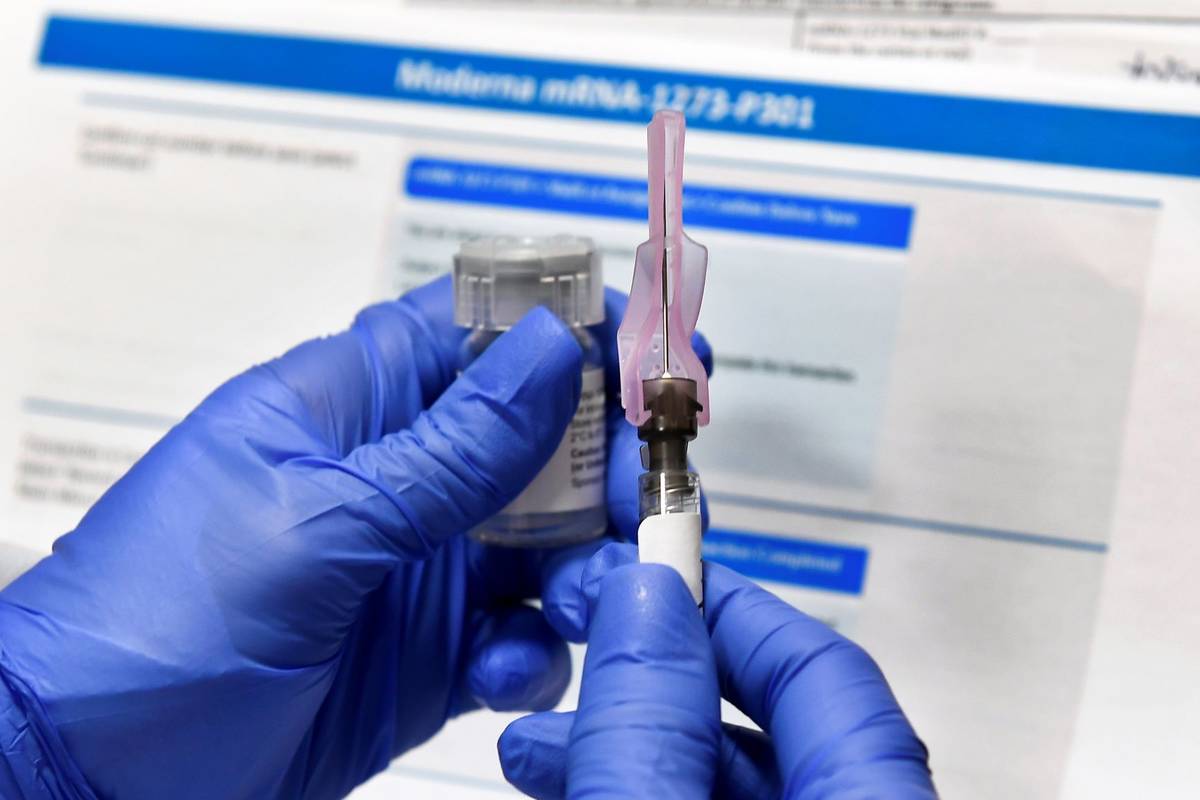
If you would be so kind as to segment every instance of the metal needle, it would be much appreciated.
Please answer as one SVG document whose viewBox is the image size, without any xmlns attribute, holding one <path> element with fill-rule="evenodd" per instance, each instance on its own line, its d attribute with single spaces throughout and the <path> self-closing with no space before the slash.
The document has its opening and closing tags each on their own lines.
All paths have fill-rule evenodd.
<svg viewBox="0 0 1200 800">
<path fill-rule="evenodd" d="M 669 303 L 668 280 L 669 273 L 668 266 L 667 204 L 666 194 L 667 190 L 666 182 L 664 179 L 663 214 L 663 236 L 662 283 L 662 314 L 663 332 L 662 337 L 663 359 L 663 377 L 669 377 L 669 328 L 668 324 L 669 316 L 668 311 Z"/>
</svg>

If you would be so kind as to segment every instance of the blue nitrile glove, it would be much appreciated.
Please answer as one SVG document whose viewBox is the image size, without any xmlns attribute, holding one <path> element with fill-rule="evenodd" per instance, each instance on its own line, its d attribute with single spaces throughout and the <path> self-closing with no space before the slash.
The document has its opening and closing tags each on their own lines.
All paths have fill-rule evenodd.
<svg viewBox="0 0 1200 800">
<path fill-rule="evenodd" d="M 563 634 L 578 640 L 586 630 L 589 647 L 578 712 L 534 714 L 511 723 L 498 744 L 506 776 L 522 791 L 540 800 L 556 798 L 715 797 L 729 800 L 782 798 L 936 798 L 925 751 L 875 663 L 860 647 L 727 568 L 705 564 L 705 618 L 708 636 L 697 635 L 702 621 L 680 579 L 666 580 L 655 565 L 635 565 L 636 551 L 631 545 L 609 544 L 587 563 L 578 582 L 558 574 L 542 594 L 546 605 L 566 609 L 551 617 Z M 766 734 L 730 725 L 709 732 L 716 715 L 718 677 L 722 694 L 750 717 Z"/>
<path fill-rule="evenodd" d="M 599 593 L 591 596 L 590 629 L 578 710 L 563 714 L 541 714 L 512 723 L 499 741 L 500 758 L 510 781 L 535 796 L 570 796 L 574 798 L 707 798 L 712 791 L 721 748 L 721 708 L 713 651 L 696 604 L 676 571 L 658 564 L 626 564 L 607 573 L 599 582 Z"/>
<path fill-rule="evenodd" d="M 540 613 L 522 604 L 559 570 L 576 577 L 594 545 L 551 554 L 484 548 L 459 535 L 506 505 L 533 477 L 558 443 L 578 401 L 581 352 L 570 333 L 545 311 L 534 310 L 454 381 L 461 332 L 453 326 L 449 280 L 443 280 L 363 312 L 349 332 L 307 343 L 226 383 L 169 433 L 89 511 L 76 530 L 56 542 L 54 553 L 0 594 L 0 796 L 7 798 L 337 798 L 439 729 L 448 718 L 482 704 L 501 710 L 551 708 L 570 678 L 568 650 Z M 609 485 L 616 529 L 636 527 L 636 445 L 614 408 L 612 449 L 634 451 L 616 458 Z M 614 370 L 613 336 L 623 299 L 613 293 L 604 337 Z"/>
<path fill-rule="evenodd" d="M 602 576 L 598 595 L 592 595 L 589 640 L 577 712 L 549 713 L 522 719 L 507 729 L 499 746 L 506 773 L 517 786 L 538 796 L 569 796 L 579 798 L 708 798 L 715 780 L 722 735 L 716 665 L 701 616 L 680 576 L 672 568 L 655 564 L 625 564 Z M 541 792 L 545 781 L 555 784 L 555 791 Z M 549 752 L 537 751 L 548 742 Z"/>
</svg>

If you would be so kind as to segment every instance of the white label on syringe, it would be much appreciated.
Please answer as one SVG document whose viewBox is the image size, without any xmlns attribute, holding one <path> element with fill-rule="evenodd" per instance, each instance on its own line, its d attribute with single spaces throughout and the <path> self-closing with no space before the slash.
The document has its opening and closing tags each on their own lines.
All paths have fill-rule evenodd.
<svg viewBox="0 0 1200 800">
<path fill-rule="evenodd" d="M 562 440 L 550 460 L 533 481 L 502 513 L 507 514 L 529 514 L 576 511 L 603 505 L 605 480 L 605 398 L 603 369 L 595 368 L 583 371 L 580 404 Z"/>
<path fill-rule="evenodd" d="M 638 530 L 639 562 L 663 564 L 674 568 L 683 578 L 697 605 L 703 605 L 703 579 L 701 555 L 702 522 L 700 513 L 653 514 L 642 520 Z"/>
</svg>

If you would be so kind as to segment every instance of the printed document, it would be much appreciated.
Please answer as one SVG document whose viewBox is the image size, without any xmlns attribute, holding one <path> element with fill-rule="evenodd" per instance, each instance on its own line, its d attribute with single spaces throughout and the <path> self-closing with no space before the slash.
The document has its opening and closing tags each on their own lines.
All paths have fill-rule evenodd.
<svg viewBox="0 0 1200 800">
<path fill-rule="evenodd" d="M 842 58 L 931 62 L 949 70 L 974 65 L 1092 75 L 1141 84 L 1176 85 L 1200 91 L 1200 6 L 1193 0 L 875 0 L 638 0 L 407 0 L 414 6 L 462 7 L 499 14 L 498 19 L 518 20 L 543 27 L 546 35 L 554 35 L 551 26 L 593 30 L 599 27 L 617 33 L 640 29 L 653 30 L 668 36 L 793 49 L 810 54 Z M 378 6 L 381 0 L 355 0 Z"/>
</svg>

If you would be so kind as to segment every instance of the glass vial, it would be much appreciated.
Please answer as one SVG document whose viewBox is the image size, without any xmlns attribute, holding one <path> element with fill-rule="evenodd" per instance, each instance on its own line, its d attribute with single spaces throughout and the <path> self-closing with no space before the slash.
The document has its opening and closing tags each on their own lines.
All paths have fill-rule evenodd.
<svg viewBox="0 0 1200 800">
<path fill-rule="evenodd" d="M 477 540 L 491 544 L 520 547 L 552 547 L 588 540 L 603 535 L 608 523 L 604 498 L 606 457 L 604 372 L 601 348 L 587 327 L 604 321 L 603 282 L 599 255 L 590 239 L 563 235 L 548 237 L 492 237 L 464 242 L 454 260 L 455 323 L 472 330 L 461 346 L 458 369 L 464 369 L 506 330 L 516 324 L 527 312 L 540 304 L 560 318 L 570 329 L 583 350 L 581 401 L 565 435 L 547 464 L 524 491 L 503 510 L 470 533 Z"/>
</svg>

